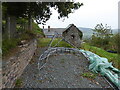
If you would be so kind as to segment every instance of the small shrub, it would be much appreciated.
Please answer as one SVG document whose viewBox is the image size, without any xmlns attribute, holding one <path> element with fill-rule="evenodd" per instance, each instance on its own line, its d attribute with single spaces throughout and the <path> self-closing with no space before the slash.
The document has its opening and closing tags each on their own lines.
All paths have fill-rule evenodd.
<svg viewBox="0 0 120 90">
<path fill-rule="evenodd" d="M 15 87 L 21 87 L 22 85 L 22 80 L 21 79 L 17 79 L 15 85 Z"/>
</svg>

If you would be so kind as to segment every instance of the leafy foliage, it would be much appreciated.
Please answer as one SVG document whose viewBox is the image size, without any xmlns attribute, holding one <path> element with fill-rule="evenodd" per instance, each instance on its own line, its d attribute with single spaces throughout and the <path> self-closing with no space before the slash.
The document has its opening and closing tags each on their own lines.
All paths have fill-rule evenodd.
<svg viewBox="0 0 120 90">
<path fill-rule="evenodd" d="M 112 35 L 112 31 L 110 26 L 107 26 L 107 23 L 104 27 L 103 25 L 102 22 L 101 24 L 97 24 L 95 27 L 95 29 L 93 29 L 94 33 L 93 35 L 97 37 L 103 38 L 110 37 Z"/>
<path fill-rule="evenodd" d="M 101 24 L 97 24 L 95 28 L 96 29 L 93 29 L 94 32 L 92 36 L 91 44 L 97 46 L 97 47 L 101 47 L 105 49 L 106 50 L 108 46 L 110 39 L 112 36 L 113 35 L 110 27 L 111 26 L 107 26 L 107 23 L 104 27 L 103 25 L 102 22 Z"/>
<path fill-rule="evenodd" d="M 120 54 L 120 34 L 119 33 L 114 35 L 113 36 L 110 41 L 109 46 L 110 44 L 110 48 L 112 48 L 114 50 L 118 51 L 118 54 Z"/>
<path fill-rule="evenodd" d="M 29 30 L 22 32 L 22 34 L 17 38 L 13 38 L 9 39 L 7 38 L 2 40 L 2 54 L 4 55 L 8 53 L 10 49 L 16 48 L 20 41 L 23 40 L 30 40 L 34 38 L 39 34 L 39 35 L 44 36 L 43 32 L 42 31 L 35 22 L 34 24 L 33 22 L 33 30 L 31 31 L 27 31 Z M 4 35 L 4 37 L 5 37 L 5 36 Z"/>
<path fill-rule="evenodd" d="M 46 21 L 49 20 L 49 19 L 52 14 L 51 10 L 49 9 L 53 7 L 54 9 L 58 11 L 59 15 L 58 17 L 59 19 L 63 17 L 68 17 L 68 14 L 73 13 L 73 11 L 79 9 L 81 5 L 82 7 L 83 3 L 66 2 L 20 2 L 22 3 L 18 2 L 20 3 L 16 2 L 5 2 L 1 5 L 3 5 L 3 12 L 6 14 L 4 14 L 5 16 L 10 15 L 12 15 L 18 17 L 24 17 L 31 18 L 31 17 L 35 19 L 38 24 L 45 24 Z"/>
<path fill-rule="evenodd" d="M 2 3 L 3 11 L 5 16 L 10 15 L 18 17 L 20 17 L 24 16 L 25 11 L 26 13 L 27 8 L 27 4 L 24 2 L 20 3 L 16 2 L 4 2 Z"/>
</svg>

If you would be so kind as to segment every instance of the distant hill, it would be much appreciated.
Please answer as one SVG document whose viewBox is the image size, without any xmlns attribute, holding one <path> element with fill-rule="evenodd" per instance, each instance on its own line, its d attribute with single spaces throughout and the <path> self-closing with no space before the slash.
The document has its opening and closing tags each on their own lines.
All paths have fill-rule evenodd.
<svg viewBox="0 0 120 90">
<path fill-rule="evenodd" d="M 118 33 L 118 29 L 112 29 L 113 34 L 114 34 Z"/>
<path fill-rule="evenodd" d="M 83 39 L 86 38 L 90 38 L 91 37 L 93 33 L 92 28 L 79 27 L 78 26 L 79 30 L 81 30 L 83 33 Z M 114 34 L 118 33 L 118 29 L 112 29 L 112 33 Z"/>
<path fill-rule="evenodd" d="M 80 29 L 83 33 L 83 39 L 86 38 L 90 38 L 92 36 L 93 32 L 91 28 L 89 28 L 79 27 L 79 31 Z"/>
</svg>

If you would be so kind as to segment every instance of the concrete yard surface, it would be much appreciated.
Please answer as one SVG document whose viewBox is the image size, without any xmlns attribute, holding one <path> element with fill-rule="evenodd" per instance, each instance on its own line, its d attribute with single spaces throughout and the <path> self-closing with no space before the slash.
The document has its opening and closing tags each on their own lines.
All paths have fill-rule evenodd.
<svg viewBox="0 0 120 90">
<path fill-rule="evenodd" d="M 87 59 L 81 54 L 80 57 L 76 56 L 72 54 L 63 54 L 65 53 L 58 55 L 53 55 L 49 57 L 45 66 L 39 71 L 38 68 L 38 61 L 39 57 L 45 50 L 45 48 L 38 48 L 35 55 L 34 56 L 30 63 L 26 68 L 20 78 L 20 79 L 22 82 L 22 83 L 21 87 L 24 88 L 111 88 L 109 84 L 104 79 L 101 75 L 95 75 L 92 79 L 89 75 L 89 73 L 91 74 L 90 70 L 88 69 L 89 63 Z M 88 75 L 86 74 L 87 72 L 88 74 Z"/>
</svg>

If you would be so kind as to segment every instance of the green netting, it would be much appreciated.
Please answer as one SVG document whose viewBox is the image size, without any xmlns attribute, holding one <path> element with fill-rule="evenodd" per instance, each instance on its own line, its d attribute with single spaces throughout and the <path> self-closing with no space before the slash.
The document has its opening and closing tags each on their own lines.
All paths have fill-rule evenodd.
<svg viewBox="0 0 120 90">
<path fill-rule="evenodd" d="M 94 72 L 96 73 L 100 73 L 100 74 L 109 78 L 109 80 L 111 80 L 119 89 L 120 87 L 120 70 L 119 70 L 111 65 L 113 64 L 111 63 L 109 63 L 107 58 L 104 58 L 97 55 L 89 51 L 81 50 L 80 50 L 89 60 L 90 62 L 89 69 Z"/>
</svg>

